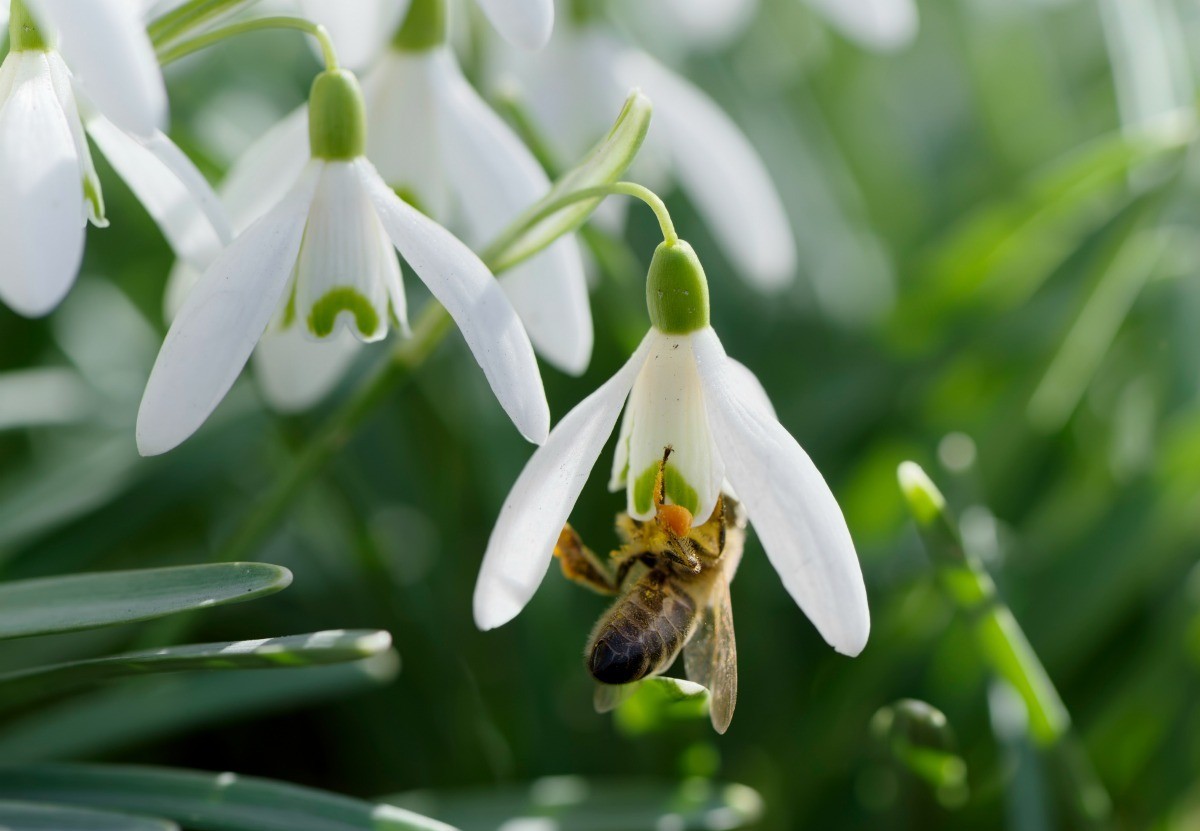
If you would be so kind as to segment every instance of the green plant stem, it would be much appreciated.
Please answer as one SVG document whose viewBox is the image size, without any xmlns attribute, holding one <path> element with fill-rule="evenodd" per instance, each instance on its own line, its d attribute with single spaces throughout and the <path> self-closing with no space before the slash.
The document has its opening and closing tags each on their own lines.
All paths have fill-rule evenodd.
<svg viewBox="0 0 1200 831">
<path fill-rule="evenodd" d="M 317 39 L 321 47 L 326 69 L 332 71 L 338 69 L 339 65 L 333 43 L 324 27 L 302 18 L 287 16 L 273 16 L 235 23 L 200 35 L 172 46 L 159 53 L 158 57 L 161 65 L 165 65 L 234 36 L 249 32 L 274 29 L 286 29 L 300 31 L 310 35 Z"/>
<path fill-rule="evenodd" d="M 632 182 L 622 181 L 614 183 L 579 189 L 547 204 L 508 229 L 480 254 L 485 262 L 495 261 L 501 258 L 502 253 L 530 229 L 567 207 L 578 202 L 601 198 L 611 195 L 625 195 L 640 199 L 656 214 L 665 243 L 672 246 L 679 240 L 669 213 L 661 198 L 644 186 Z"/>
<path fill-rule="evenodd" d="M 355 430 L 385 396 L 403 384 L 428 357 L 451 329 L 452 320 L 441 306 L 431 303 L 425 308 L 413 329 L 412 337 L 404 341 L 358 390 L 335 412 L 295 458 L 286 475 L 275 483 L 255 509 L 240 525 L 219 553 L 222 561 L 238 561 L 255 549 L 307 483 L 353 435 Z"/>
<path fill-rule="evenodd" d="M 150 22 L 147 27 L 147 32 L 155 48 L 159 49 L 171 41 L 179 38 L 216 17 L 253 4 L 259 0 L 191 0 Z"/>
<path fill-rule="evenodd" d="M 957 522 L 937 487 L 912 462 L 901 465 L 901 488 L 935 568 L 940 589 L 969 623 L 983 658 L 997 675 L 1007 681 L 1023 700 L 1029 719 L 1028 729 L 1033 742 L 1062 767 L 1071 790 L 1072 806 L 1089 827 L 1106 828 L 1111 814 L 1111 800 L 1078 745 L 1065 704 L 1008 605 L 1000 598 L 993 580 L 980 560 L 964 547 Z"/>
</svg>

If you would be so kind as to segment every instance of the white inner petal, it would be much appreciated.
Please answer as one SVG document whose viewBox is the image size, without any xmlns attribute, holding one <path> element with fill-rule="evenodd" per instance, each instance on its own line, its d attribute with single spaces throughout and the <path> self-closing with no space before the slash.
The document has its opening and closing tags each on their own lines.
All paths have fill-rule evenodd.
<svg viewBox="0 0 1200 831">
<path fill-rule="evenodd" d="M 70 126 L 72 138 L 75 145 L 80 167 L 80 177 L 84 187 L 86 219 L 98 227 L 106 227 L 108 223 L 104 218 L 100 184 L 90 152 L 71 81 L 71 73 L 58 53 L 52 50 L 46 52 L 45 56 L 55 94 Z"/>
<path fill-rule="evenodd" d="M 351 163 L 333 161 L 325 163 L 309 215 L 297 264 L 293 312 L 284 311 L 284 323 L 289 326 L 293 319 L 311 336 L 318 339 L 326 338 L 339 328 L 346 328 L 362 341 L 376 341 L 387 334 L 389 315 L 389 287 L 399 284 L 399 272 L 395 254 L 380 224 L 372 203 Z"/>
<path fill-rule="evenodd" d="M 628 429 L 628 469 L 625 475 L 630 516 L 644 520 L 654 517 L 653 485 L 666 448 L 672 448 L 664 479 L 666 503 L 686 506 L 701 523 L 710 515 L 715 506 L 724 474 L 722 461 L 714 449 L 690 335 L 676 336 L 657 334 L 645 364 L 633 387 L 622 431 L 622 439 Z"/>
</svg>

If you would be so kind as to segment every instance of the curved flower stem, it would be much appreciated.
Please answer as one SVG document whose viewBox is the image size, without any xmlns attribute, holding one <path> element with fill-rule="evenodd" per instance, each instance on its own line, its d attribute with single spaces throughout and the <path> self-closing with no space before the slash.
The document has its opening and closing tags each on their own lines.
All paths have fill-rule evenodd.
<svg viewBox="0 0 1200 831">
<path fill-rule="evenodd" d="M 482 252 L 481 257 L 486 262 L 500 259 L 505 250 L 531 229 L 565 208 L 582 201 L 597 200 L 610 195 L 625 195 L 640 199 L 656 214 L 665 243 L 674 245 L 678 239 L 671 217 L 662 199 L 651 190 L 637 183 L 621 181 L 615 183 L 579 189 L 548 203 L 542 208 L 505 231 Z"/>
<path fill-rule="evenodd" d="M 273 16 L 235 23 L 200 35 L 167 48 L 158 55 L 160 64 L 165 65 L 234 36 L 248 32 L 273 29 L 287 29 L 301 31 L 316 38 L 320 44 L 325 64 L 327 70 L 336 70 L 339 66 L 333 43 L 324 27 L 303 18 L 287 16 Z"/>
</svg>

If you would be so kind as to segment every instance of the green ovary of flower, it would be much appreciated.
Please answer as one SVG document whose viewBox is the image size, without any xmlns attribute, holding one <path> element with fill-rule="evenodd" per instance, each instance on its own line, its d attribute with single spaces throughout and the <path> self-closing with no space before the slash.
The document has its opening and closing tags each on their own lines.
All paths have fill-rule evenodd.
<svg viewBox="0 0 1200 831">
<path fill-rule="evenodd" d="M 424 51 L 440 46 L 445 43 L 447 36 L 447 19 L 446 0 L 412 0 L 404 20 L 394 36 L 392 43 L 393 48 L 403 51 L 414 52 Z"/>
<path fill-rule="evenodd" d="M 364 154 L 366 139 L 366 127 L 365 106 L 361 90 L 354 74 L 345 70 L 328 70 L 318 74 L 312 85 L 309 98 L 309 132 L 312 157 L 328 160 L 351 160 Z"/>
<path fill-rule="evenodd" d="M 668 334 L 686 334 L 708 326 L 710 309 L 707 279 L 697 256 L 689 244 L 682 240 L 660 243 L 655 252 L 648 272 L 646 291 L 648 312 L 652 323 L 659 331 Z"/>
<path fill-rule="evenodd" d="M 22 0 L 12 0 L 10 11 L 9 29 L 10 51 L 14 52 L 27 51 L 44 51 L 50 48 L 50 44 L 37 27 L 35 22 L 29 13 Z"/>
<path fill-rule="evenodd" d="M 307 320 L 309 330 L 318 337 L 326 337 L 331 334 L 338 317 L 343 312 L 349 312 L 353 315 L 357 329 L 364 337 L 368 337 L 377 331 L 379 324 L 378 314 L 367 298 L 352 287 L 339 287 L 331 290 L 313 304 Z"/>
<path fill-rule="evenodd" d="M 694 514 L 699 510 L 699 497 L 697 492 L 686 480 L 676 467 L 668 463 L 663 473 L 664 497 L 672 504 L 679 505 L 686 508 Z M 661 463 L 655 462 L 644 470 L 634 481 L 634 507 L 638 513 L 644 514 L 653 511 L 654 487 Z"/>
</svg>

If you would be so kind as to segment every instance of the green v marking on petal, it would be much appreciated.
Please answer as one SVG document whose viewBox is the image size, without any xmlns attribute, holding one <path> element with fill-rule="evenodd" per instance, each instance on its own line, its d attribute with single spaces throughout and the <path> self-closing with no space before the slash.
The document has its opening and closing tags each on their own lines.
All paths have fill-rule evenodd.
<svg viewBox="0 0 1200 831">
<path fill-rule="evenodd" d="M 349 311 L 354 317 L 357 328 L 363 336 L 370 336 L 377 330 L 379 323 L 378 314 L 370 302 L 353 287 L 338 287 L 331 290 L 313 304 L 308 317 L 308 326 L 311 332 L 319 337 L 325 337 L 331 334 L 338 317 L 343 311 Z"/>
<path fill-rule="evenodd" d="M 667 463 L 664 473 L 664 485 L 665 497 L 669 503 L 682 506 L 695 514 L 699 506 L 698 492 L 690 485 L 674 465 Z M 654 484 L 661 462 L 655 462 L 644 470 L 634 481 L 634 507 L 637 512 L 643 514 L 651 512 L 653 508 Z"/>
</svg>

